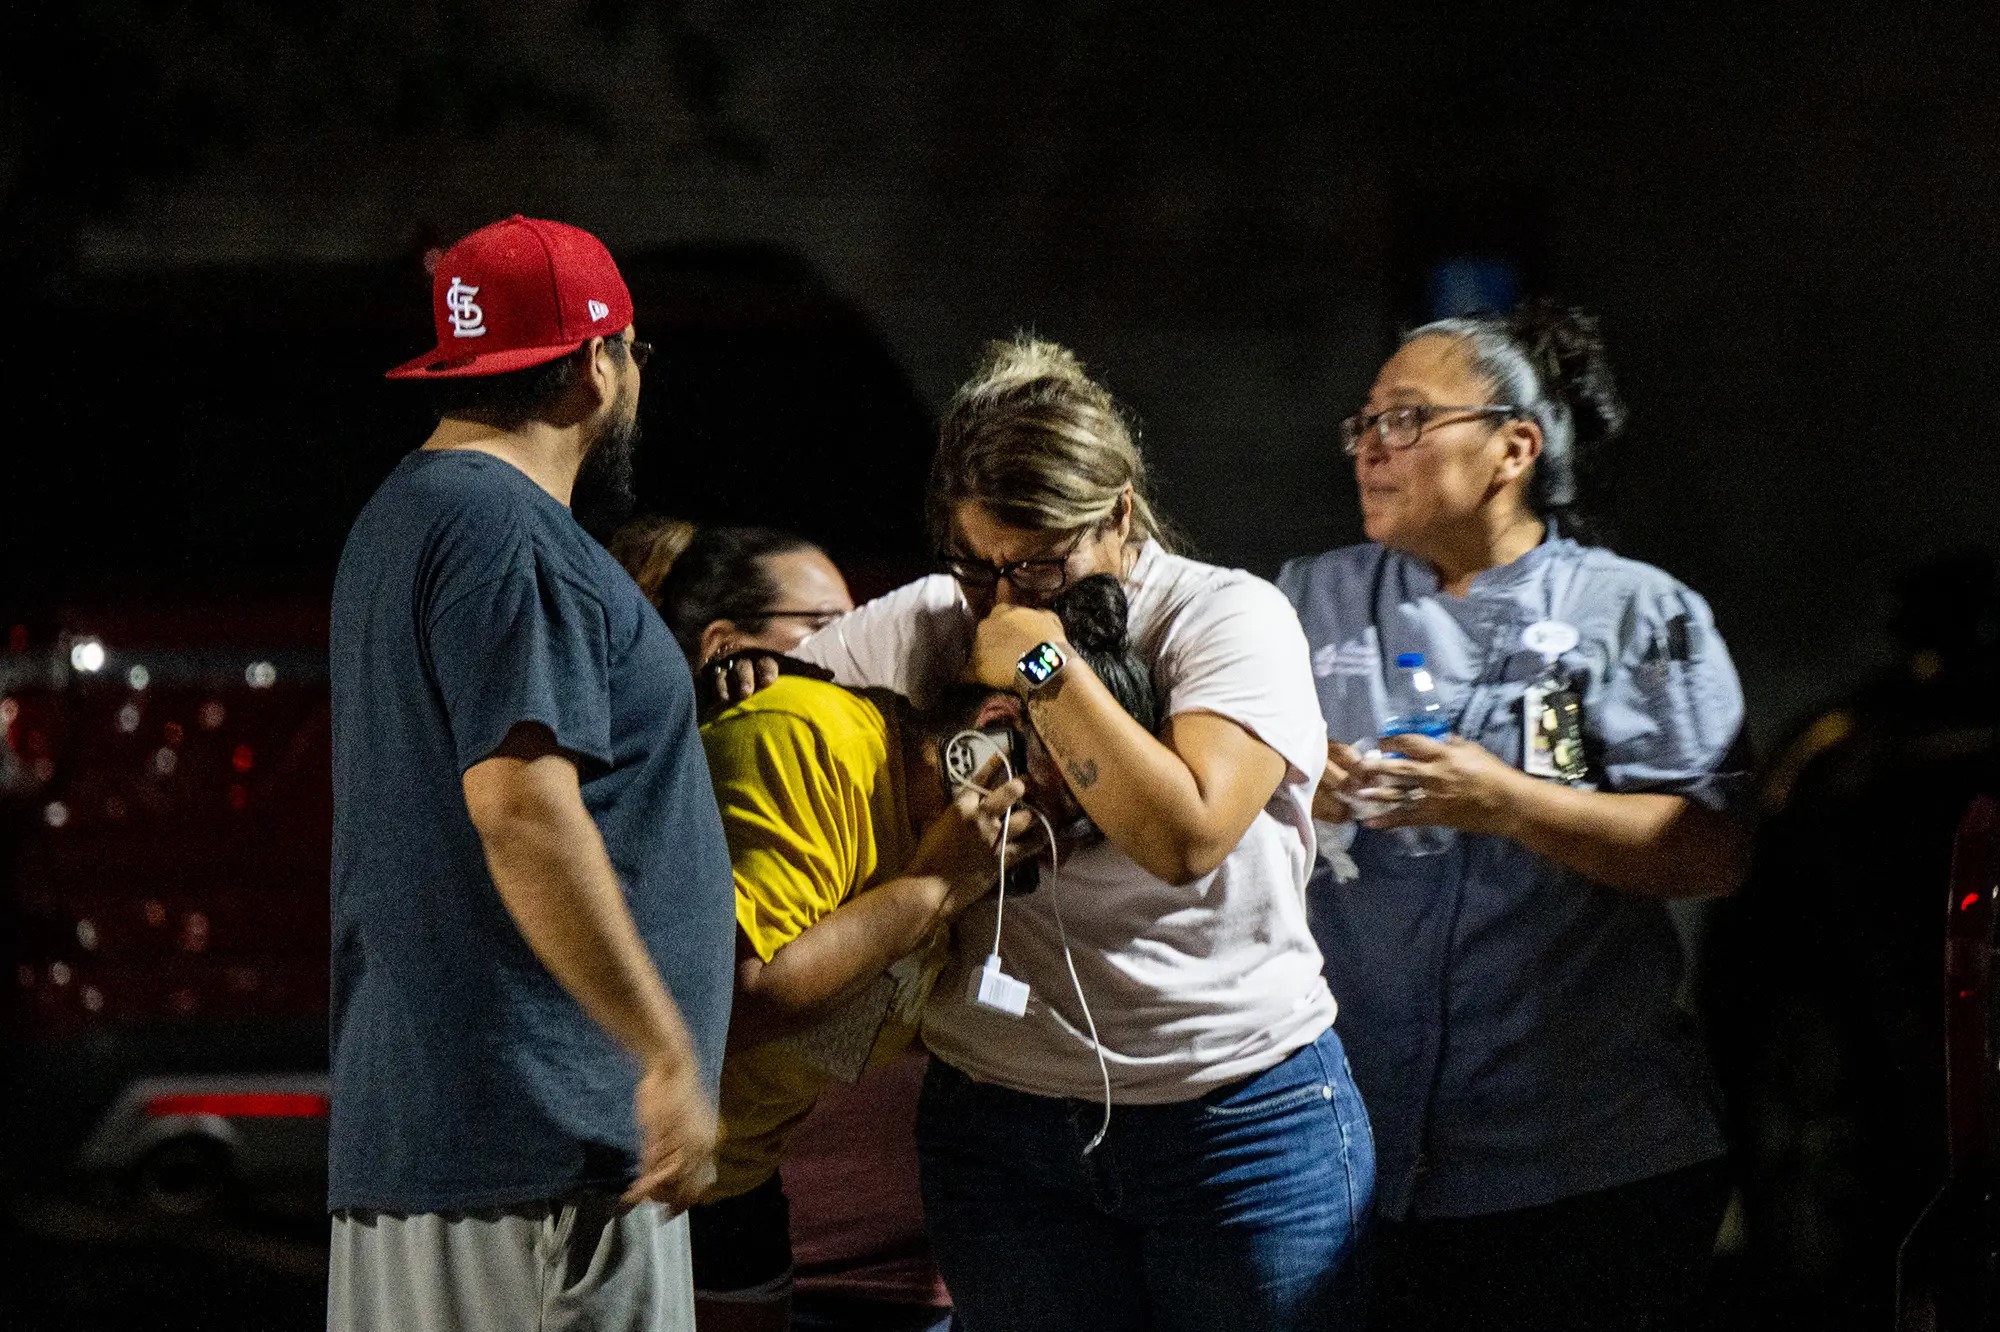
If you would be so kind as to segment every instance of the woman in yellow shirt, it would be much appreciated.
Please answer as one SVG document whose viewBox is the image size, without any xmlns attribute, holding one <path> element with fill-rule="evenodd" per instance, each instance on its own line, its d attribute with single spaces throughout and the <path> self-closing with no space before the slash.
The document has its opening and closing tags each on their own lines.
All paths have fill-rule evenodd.
<svg viewBox="0 0 2000 1332">
<path fill-rule="evenodd" d="M 1026 726 L 1017 697 L 970 686 L 921 715 L 887 691 L 851 691 L 815 679 L 788 675 L 709 720 L 702 732 L 732 857 L 737 896 L 738 960 L 736 998 L 722 1089 L 723 1134 L 716 1187 L 692 1216 L 698 1315 L 705 1332 L 786 1326 L 791 1270 L 787 1209 L 778 1170 L 790 1136 L 834 1076 L 848 1080 L 897 1056 L 912 1041 L 925 996 L 945 956 L 945 931 L 959 912 L 994 889 L 1000 819 L 1024 797 L 1064 828 L 1080 813 L 1053 764 Z M 1108 680 L 1121 681 L 1120 702 L 1150 726 L 1154 711 L 1148 676 L 1124 644 L 1126 604 L 1115 579 L 1079 583 L 1056 608 L 1073 646 Z M 955 734 L 976 727 L 1003 731 L 1022 771 L 1005 784 L 997 759 L 977 779 L 991 794 L 949 793 L 940 750 Z M 1041 845 L 1025 811 L 1014 813 L 1010 855 L 1025 858 Z"/>
</svg>

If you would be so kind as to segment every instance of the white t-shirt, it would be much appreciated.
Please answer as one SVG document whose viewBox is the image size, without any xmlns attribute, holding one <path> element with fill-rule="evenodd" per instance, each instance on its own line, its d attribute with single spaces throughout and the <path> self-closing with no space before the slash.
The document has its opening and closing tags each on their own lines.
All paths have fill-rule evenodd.
<svg viewBox="0 0 2000 1332">
<path fill-rule="evenodd" d="M 1032 987 L 1027 1015 L 1019 1020 L 969 1003 L 967 986 L 993 945 L 996 902 L 988 897 L 959 918 L 952 960 L 926 1009 L 923 1034 L 932 1051 L 976 1079 L 1039 1095 L 1097 1100 L 1102 1093 L 1097 1064 L 1065 963 L 1055 908 L 1061 907 L 1074 962 L 1110 1067 L 1114 1099 L 1125 1104 L 1181 1101 L 1270 1068 L 1326 1031 L 1336 1011 L 1307 922 L 1304 889 L 1314 849 L 1309 804 L 1325 758 L 1325 736 L 1304 636 L 1290 603 L 1264 579 L 1170 555 L 1149 540 L 1125 583 L 1134 651 L 1150 664 L 1165 716 L 1197 711 L 1218 714 L 1245 727 L 1288 762 L 1285 778 L 1236 847 L 1215 871 L 1187 885 L 1170 886 L 1107 841 L 1079 853 L 1031 894 L 1007 898 L 1000 950 L 1006 971 Z M 808 640 L 795 654 L 827 667 L 844 685 L 889 687 L 926 706 L 959 674 L 969 653 L 973 621 L 954 581 L 940 574 L 907 585 L 859 608 Z"/>
</svg>

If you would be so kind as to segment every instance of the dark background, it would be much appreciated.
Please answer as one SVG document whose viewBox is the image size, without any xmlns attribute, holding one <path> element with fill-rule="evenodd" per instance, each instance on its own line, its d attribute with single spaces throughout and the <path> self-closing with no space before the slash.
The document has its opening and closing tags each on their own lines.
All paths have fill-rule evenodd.
<svg viewBox="0 0 2000 1332">
<path fill-rule="evenodd" d="M 1892 577 L 1929 553 L 1992 542 L 2000 457 L 1989 443 L 2000 349 L 1989 314 L 2000 269 L 2000 105 L 1991 88 L 2000 18 L 1989 4 L 1769 4 L 1728 11 L 1627 3 L 1243 5 L 1025 3 L 360 2 L 312 6 L 84 1 L 12 7 L 0 161 L 12 385 L 0 597 L 156 578 L 324 580 L 351 513 L 422 422 L 377 370 L 428 341 L 419 254 L 512 210 L 555 216 L 595 229 L 633 269 L 645 332 L 684 331 L 650 382 L 648 500 L 671 511 L 794 520 L 847 554 L 917 555 L 910 500 L 932 413 L 989 337 L 1027 326 L 1071 343 L 1140 414 L 1167 505 L 1211 557 L 1269 573 L 1283 557 L 1356 538 L 1353 496 L 1330 424 L 1354 405 L 1397 326 L 1425 314 L 1425 280 L 1442 256 L 1497 253 L 1543 290 L 1601 311 L 1636 422 L 1612 469 L 1621 549 L 1665 566 L 1710 596 L 1743 666 L 1759 736 L 1771 738 L 1827 688 L 1884 661 Z"/>
<path fill-rule="evenodd" d="M 1360 538 L 1352 485 L 1332 424 L 1356 405 L 1399 328 L 1427 317 L 1439 264 L 1477 258 L 1601 314 L 1635 423 L 1609 464 L 1612 545 L 1669 569 L 1709 597 L 1741 668 L 1779 809 L 1800 779 L 1799 727 L 1836 700 L 1922 724 L 1990 726 L 1993 700 L 1952 674 L 1950 653 L 1992 652 L 1990 551 L 2000 544 L 2000 342 L 1991 313 L 2000 281 L 2000 10 L 1990 4 L 1829 0 L 1722 8 L 1556 0 L 1536 6 L 1379 0 L 1280 6 L 1089 0 L 787 4 L 772 0 L 357 0 L 319 5 L 82 0 L 10 6 L 0 31 L 0 382 L 0 622 L 48 634 L 71 606 L 321 601 L 353 513 L 427 423 L 419 401 L 379 373 L 430 343 L 424 251 L 516 210 L 588 226 L 620 257 L 659 357 L 647 374 L 642 492 L 650 509 L 700 518 L 779 522 L 821 539 L 869 591 L 919 566 L 918 497 L 937 411 L 988 338 L 1026 327 L 1071 344 L 1138 415 L 1164 504 L 1207 557 L 1270 575 L 1282 559 Z M 1758 1052 L 1821 1032 L 1744 979 L 1821 959 L 1820 989 L 1881 1008 L 1932 994 L 1930 915 L 1906 912 L 1893 965 L 1844 960 L 1887 908 L 1858 887 L 1830 912 L 1804 888 L 1739 920 L 1721 1020 L 1753 1085 L 1785 1080 Z M 1767 851 L 1764 876 L 1807 886 L 1863 859 L 1929 911 L 1956 806 L 1946 802 L 1872 840 L 1880 791 L 1855 778 L 1788 834 L 1815 856 Z M 1809 1190 L 1800 1215 L 1762 1220 L 1796 1249 L 1787 1271 L 1837 1306 L 1851 1255 Z M 1875 1033 L 1874 1055 L 1804 1054 L 1803 1084 L 1889 1073 L 1927 1087 L 1937 1060 L 1882 1063 L 1936 1036 L 1908 1023 Z M 1938 1163 L 1928 1138 L 1855 1187 L 1841 1206 L 1921 1198 Z M 1892 1131 L 1931 1134 L 1930 1101 L 1916 1098 Z M 1913 758 L 1889 793 L 1904 796 L 1936 775 Z M 1861 1132 L 1802 1111 L 1789 1132 Z M 1943 677 L 1949 697 L 1908 692 Z M 1867 843 L 1846 856 L 1828 830 Z"/>
</svg>

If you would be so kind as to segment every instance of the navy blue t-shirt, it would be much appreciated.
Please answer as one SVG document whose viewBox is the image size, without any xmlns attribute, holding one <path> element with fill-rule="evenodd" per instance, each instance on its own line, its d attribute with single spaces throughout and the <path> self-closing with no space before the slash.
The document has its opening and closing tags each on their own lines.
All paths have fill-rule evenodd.
<svg viewBox="0 0 2000 1332">
<path fill-rule="evenodd" d="M 400 462 L 358 517 L 343 551 L 332 604 L 331 665 L 335 813 L 332 880 L 330 1208 L 413 1212 L 459 1210 L 624 1187 L 636 1165 L 635 1064 L 536 959 L 498 896 L 465 805 L 461 774 L 493 753 L 516 723 L 541 722 L 578 764 L 583 800 L 601 832 L 638 930 L 691 1030 L 711 1098 L 719 1076 L 731 990 L 734 900 L 728 854 L 695 724 L 693 687 L 682 655 L 629 576 L 574 521 L 568 509 L 503 460 L 473 452 L 417 451 Z"/>
</svg>

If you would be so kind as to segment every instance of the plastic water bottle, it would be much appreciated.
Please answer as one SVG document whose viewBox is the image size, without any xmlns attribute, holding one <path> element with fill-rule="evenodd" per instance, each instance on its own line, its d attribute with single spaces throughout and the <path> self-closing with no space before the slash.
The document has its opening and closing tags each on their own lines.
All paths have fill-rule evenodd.
<svg viewBox="0 0 2000 1332">
<path fill-rule="evenodd" d="M 1411 703 L 1407 711 L 1393 715 L 1385 720 L 1382 743 L 1387 756 L 1402 757 L 1395 751 L 1387 748 L 1391 737 L 1404 734 L 1416 734 L 1442 740 L 1451 730 L 1438 695 L 1423 653 L 1402 653 L 1396 659 L 1401 695 Z M 1447 849 L 1451 842 L 1450 829 L 1434 826 L 1412 826 L 1396 829 L 1396 835 L 1405 854 L 1416 856 L 1436 855 Z"/>
<path fill-rule="evenodd" d="M 1400 734 L 1417 734 L 1440 739 L 1449 733 L 1449 724 L 1437 695 L 1433 679 L 1426 665 L 1426 659 L 1423 653 L 1403 653 L 1396 658 L 1403 695 L 1413 703 L 1409 711 L 1391 716 L 1385 721 L 1384 738 Z"/>
</svg>

